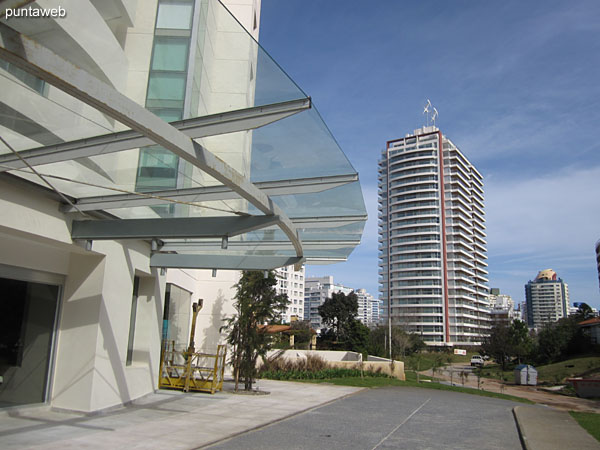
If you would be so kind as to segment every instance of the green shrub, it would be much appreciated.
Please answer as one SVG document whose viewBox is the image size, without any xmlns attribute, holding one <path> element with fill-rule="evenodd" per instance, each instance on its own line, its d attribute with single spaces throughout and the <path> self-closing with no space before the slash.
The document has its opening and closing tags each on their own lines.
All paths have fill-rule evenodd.
<svg viewBox="0 0 600 450">
<path fill-rule="evenodd" d="M 362 372 L 358 369 L 332 368 L 325 368 L 317 371 L 301 370 L 267 370 L 261 371 L 260 376 L 261 378 L 277 380 L 300 380 L 313 379 L 320 380 L 336 378 L 360 377 Z M 379 371 L 376 372 L 364 371 L 363 374 L 368 377 L 382 377 L 389 378 L 389 376 Z"/>
</svg>

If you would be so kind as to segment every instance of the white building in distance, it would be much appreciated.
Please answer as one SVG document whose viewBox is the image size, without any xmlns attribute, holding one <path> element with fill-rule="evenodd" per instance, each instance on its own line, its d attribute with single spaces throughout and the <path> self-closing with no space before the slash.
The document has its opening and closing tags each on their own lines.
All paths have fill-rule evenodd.
<svg viewBox="0 0 600 450">
<path fill-rule="evenodd" d="M 569 296 L 568 285 L 562 279 L 558 278 L 556 272 L 551 269 L 546 269 L 539 272 L 534 281 L 530 280 L 525 286 L 525 291 L 527 310 L 527 319 L 529 328 L 541 328 L 543 325 L 555 322 L 569 314 Z"/>
<path fill-rule="evenodd" d="M 402 138 L 388 141 L 379 161 L 379 220 L 380 298 L 384 301 L 383 314 L 391 317 L 392 323 L 403 326 L 408 332 L 420 334 L 428 345 L 443 346 L 463 345 L 468 346 L 480 345 L 490 329 L 490 318 L 488 296 L 487 248 L 484 203 L 483 177 L 454 143 L 433 125 L 416 130 Z"/>
<path fill-rule="evenodd" d="M 325 276 L 323 277 L 307 277 L 305 281 L 304 302 L 304 320 L 309 320 L 311 327 L 315 330 L 320 331 L 324 326 L 322 319 L 318 311 L 318 307 L 322 305 L 326 299 L 331 297 L 333 293 L 341 292 L 347 295 L 354 291 L 353 289 L 334 283 L 333 276 Z"/>
<path fill-rule="evenodd" d="M 379 324 L 379 299 L 375 298 L 364 289 L 357 289 L 355 292 L 358 298 L 358 314 L 357 318 L 366 326 L 374 326 Z"/>
<path fill-rule="evenodd" d="M 293 265 L 275 269 L 277 284 L 275 287 L 278 294 L 286 294 L 290 302 L 286 310 L 282 315 L 282 322 L 289 323 L 293 320 L 304 320 L 305 270 L 304 265 L 299 270 L 295 270 Z"/>
</svg>

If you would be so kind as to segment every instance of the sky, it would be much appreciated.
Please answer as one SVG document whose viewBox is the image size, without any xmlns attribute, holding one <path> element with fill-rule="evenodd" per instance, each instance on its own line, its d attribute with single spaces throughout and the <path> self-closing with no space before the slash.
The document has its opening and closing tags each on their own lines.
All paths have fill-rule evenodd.
<svg viewBox="0 0 600 450">
<path fill-rule="evenodd" d="M 569 286 L 571 302 L 582 301 L 600 309 L 600 294 L 594 246 L 600 238 L 600 27 L 600 1 L 470 1 L 262 0 L 260 43 L 312 100 L 359 175 L 369 215 L 361 243 L 344 264 L 307 267 L 307 276 L 334 275 L 334 281 L 378 295 L 377 222 L 377 161 L 386 141 L 403 136 L 426 124 L 422 112 L 428 98 L 440 113 L 436 125 L 451 139 L 484 176 L 488 241 L 489 284 L 512 296 L 516 302 L 524 301 L 524 285 L 542 270 L 551 267 Z"/>
</svg>

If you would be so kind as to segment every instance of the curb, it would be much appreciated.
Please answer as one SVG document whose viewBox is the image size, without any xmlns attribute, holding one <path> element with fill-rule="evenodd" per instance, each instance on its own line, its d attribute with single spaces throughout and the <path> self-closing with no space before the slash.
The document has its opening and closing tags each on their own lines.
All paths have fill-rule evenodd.
<svg viewBox="0 0 600 450">
<path fill-rule="evenodd" d="M 531 450 L 531 447 L 529 446 L 527 438 L 525 434 L 523 425 L 521 422 L 517 413 L 517 409 L 522 407 L 520 406 L 515 406 L 512 410 L 514 418 L 516 423 L 520 441 L 523 449 L 526 450 Z"/>
</svg>

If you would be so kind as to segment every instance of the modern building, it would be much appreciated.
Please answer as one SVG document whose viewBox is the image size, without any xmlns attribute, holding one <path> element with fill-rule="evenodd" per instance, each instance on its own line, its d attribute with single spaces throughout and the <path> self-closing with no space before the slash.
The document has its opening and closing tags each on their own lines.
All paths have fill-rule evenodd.
<svg viewBox="0 0 600 450">
<path fill-rule="evenodd" d="M 527 303 L 528 302 L 524 301 L 519 303 L 518 309 L 519 319 L 524 322 L 528 324 L 527 315 Z"/>
<path fill-rule="evenodd" d="M 195 348 L 211 352 L 226 339 L 219 331 L 225 317 L 233 313 L 234 286 L 244 269 L 270 270 L 286 266 L 344 261 L 360 240 L 366 216 L 358 176 L 308 98 L 258 44 L 260 0 L 65 0 L 21 1 L 0 4 L 0 292 L 4 293 L 0 308 L 0 407 L 40 403 L 63 409 L 91 412 L 120 405 L 157 389 L 163 338 L 185 347 L 189 336 L 192 303 L 204 299 L 195 334 Z M 66 14 L 6 15 L 7 10 L 17 5 L 38 10 L 62 7 Z"/>
<path fill-rule="evenodd" d="M 379 222 L 380 298 L 384 301 L 383 314 L 390 315 L 393 323 L 403 326 L 408 332 L 421 334 L 428 345 L 444 346 L 459 345 L 479 345 L 490 330 L 490 320 L 487 281 L 487 250 L 484 204 L 483 177 L 453 142 L 433 125 L 416 130 L 402 138 L 388 141 L 379 161 Z"/>
<path fill-rule="evenodd" d="M 305 266 L 302 266 L 299 270 L 295 270 L 294 265 L 283 267 L 275 270 L 277 281 L 276 290 L 278 294 L 286 294 L 290 302 L 286 310 L 282 315 L 282 322 L 289 323 L 293 320 L 303 320 L 304 316 Z"/>
<path fill-rule="evenodd" d="M 511 296 L 506 294 L 501 294 L 499 288 L 491 288 L 489 297 L 490 307 L 490 315 L 492 322 L 492 326 L 500 324 L 510 325 L 514 320 L 521 317 L 517 317 L 517 312 L 514 308 L 514 302 Z"/>
<path fill-rule="evenodd" d="M 543 325 L 555 322 L 560 319 L 568 316 L 569 298 L 568 285 L 562 279 L 558 278 L 556 272 L 551 269 L 546 269 L 539 272 L 533 281 L 530 280 L 525 286 L 525 292 L 527 308 L 527 321 L 529 328 L 541 328 Z"/>
<path fill-rule="evenodd" d="M 367 326 L 376 326 L 379 322 L 379 299 L 375 298 L 364 289 L 356 289 L 355 293 L 358 299 L 358 314 L 357 319 Z"/>
<path fill-rule="evenodd" d="M 341 292 L 347 295 L 354 291 L 353 289 L 334 283 L 333 276 L 325 276 L 323 277 L 307 277 L 305 280 L 304 303 L 304 319 L 310 322 L 311 327 L 315 330 L 320 331 L 324 326 L 322 319 L 318 311 L 318 307 L 322 305 L 326 299 L 330 298 L 333 293 Z"/>
</svg>

